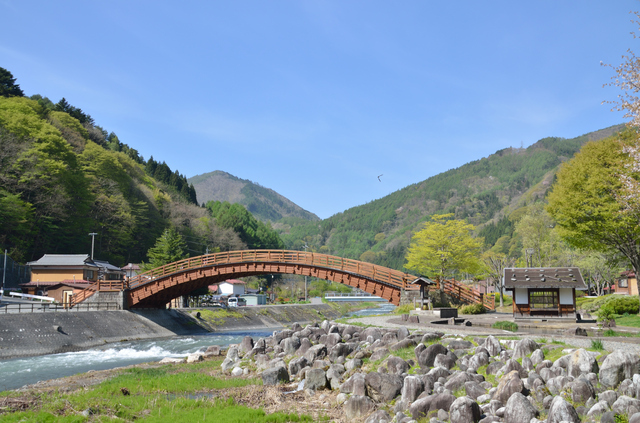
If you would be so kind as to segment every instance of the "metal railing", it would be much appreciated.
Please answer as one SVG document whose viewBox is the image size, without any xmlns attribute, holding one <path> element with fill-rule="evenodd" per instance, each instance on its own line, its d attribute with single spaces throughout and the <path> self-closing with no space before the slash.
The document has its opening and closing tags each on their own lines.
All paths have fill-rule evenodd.
<svg viewBox="0 0 640 423">
<path fill-rule="evenodd" d="M 7 304 L 0 306 L 0 314 L 34 313 L 57 312 L 73 312 L 96 311 L 111 311 L 122 310 L 122 305 L 115 302 L 106 302 L 84 303 L 75 305 L 71 307 L 67 304 L 59 304 L 37 303 L 32 303 Z"/>
</svg>

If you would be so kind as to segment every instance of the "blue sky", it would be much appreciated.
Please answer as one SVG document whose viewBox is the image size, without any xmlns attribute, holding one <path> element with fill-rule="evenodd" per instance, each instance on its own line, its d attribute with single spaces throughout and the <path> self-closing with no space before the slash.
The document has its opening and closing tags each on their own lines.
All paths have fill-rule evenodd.
<svg viewBox="0 0 640 423">
<path fill-rule="evenodd" d="M 629 33 L 637 28 L 628 12 L 640 9 L 640 2 L 627 0 L 605 1 L 355 1 L 60 1 L 0 0 L 0 66 L 12 72 L 26 95 L 40 94 L 57 103 L 62 97 L 92 116 L 98 125 L 117 134 L 120 140 L 189 177 L 219 169 L 271 188 L 322 218 L 385 196 L 397 190 L 506 147 L 527 146 L 546 136 L 572 137 L 623 122 L 623 115 L 601 101 L 616 99 L 617 89 L 603 86 L 614 73 L 599 63 L 619 64 L 627 49 L 639 45 Z"/>
</svg>

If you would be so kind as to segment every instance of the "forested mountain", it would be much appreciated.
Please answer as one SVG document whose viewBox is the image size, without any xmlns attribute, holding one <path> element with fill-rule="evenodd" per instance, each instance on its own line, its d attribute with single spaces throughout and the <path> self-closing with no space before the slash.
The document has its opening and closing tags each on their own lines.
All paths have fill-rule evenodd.
<svg viewBox="0 0 640 423">
<path fill-rule="evenodd" d="M 241 204 L 258 219 L 264 222 L 270 221 L 274 222 L 285 217 L 295 217 L 311 221 L 319 221 L 318 216 L 303 209 L 288 199 L 274 191 L 247 180 L 242 179 L 222 171 L 216 171 L 199 175 L 187 179 L 193 185 L 197 194 L 197 199 L 201 204 L 216 201 Z"/>
<path fill-rule="evenodd" d="M 526 148 L 505 148 L 490 156 L 434 176 L 426 180 L 409 186 L 382 198 L 335 215 L 318 223 L 306 223 L 294 218 L 284 218 L 275 226 L 280 232 L 288 248 L 299 249 L 306 243 L 311 250 L 351 258 L 360 259 L 398 269 L 403 269 L 405 253 L 412 235 L 432 214 L 453 213 L 457 219 L 465 219 L 477 227 L 479 236 L 484 237 L 488 248 L 504 235 L 510 236 L 513 232 L 514 220 L 520 207 L 542 199 L 551 185 L 559 165 L 574 155 L 586 141 L 603 139 L 622 129 L 623 124 L 570 139 L 556 138 L 545 138 Z"/>
<path fill-rule="evenodd" d="M 208 209 L 198 206 L 194 187 L 177 170 L 173 170 L 165 163 L 141 157 L 136 150 L 121 142 L 113 132 L 108 132 L 96 124 L 89 114 L 69 104 L 64 98 L 55 104 L 39 94 L 26 98 L 10 73 L 0 67 L 0 249 L 7 249 L 14 260 L 23 262 L 39 258 L 46 253 L 89 253 L 91 244 L 89 233 L 96 232 L 95 256 L 118 265 L 144 261 L 148 250 L 165 229 L 174 227 L 185 240 L 190 255 L 198 255 L 210 251 L 282 246 L 282 241 L 270 226 L 261 224 L 245 211 L 228 210 L 224 217 L 236 225 L 219 225 Z"/>
</svg>

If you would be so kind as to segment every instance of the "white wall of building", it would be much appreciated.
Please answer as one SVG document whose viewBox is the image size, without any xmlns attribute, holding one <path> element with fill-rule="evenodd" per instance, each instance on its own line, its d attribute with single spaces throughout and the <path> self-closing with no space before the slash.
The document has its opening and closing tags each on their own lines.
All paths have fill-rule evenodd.
<svg viewBox="0 0 640 423">
<path fill-rule="evenodd" d="M 240 284 L 232 284 L 227 282 L 223 282 L 219 284 L 219 290 L 222 296 L 223 295 L 243 295 L 245 292 L 245 286 Z"/>
<path fill-rule="evenodd" d="M 569 305 L 573 305 L 573 289 L 569 288 L 560 288 L 559 291 L 559 303 L 562 304 Z"/>
<path fill-rule="evenodd" d="M 516 304 L 528 304 L 529 301 L 528 296 L 528 289 L 526 288 L 515 288 L 515 294 L 514 299 Z"/>
</svg>

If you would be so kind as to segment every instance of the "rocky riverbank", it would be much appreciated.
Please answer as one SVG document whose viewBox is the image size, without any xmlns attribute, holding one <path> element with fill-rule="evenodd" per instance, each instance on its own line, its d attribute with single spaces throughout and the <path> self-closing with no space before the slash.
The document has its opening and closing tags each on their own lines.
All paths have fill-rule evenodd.
<svg viewBox="0 0 640 423">
<path fill-rule="evenodd" d="M 618 349 L 611 352 L 572 348 L 557 341 L 543 344 L 530 337 L 514 340 L 500 340 L 494 335 L 472 337 L 466 339 L 436 331 L 410 331 L 405 327 L 390 328 L 366 327 L 331 322 L 327 320 L 318 325 L 294 325 L 267 338 L 255 340 L 248 337 L 239 345 L 230 347 L 222 364 L 222 370 L 238 378 L 256 372 L 260 374 L 266 387 L 294 383 L 291 387 L 302 386 L 304 394 L 309 398 L 331 393 L 336 405 L 342 408 L 344 421 L 389 422 L 407 423 L 427 418 L 432 422 L 470 423 L 504 422 L 508 423 L 611 422 L 623 421 L 640 422 L 640 358 L 636 352 Z"/>
</svg>

